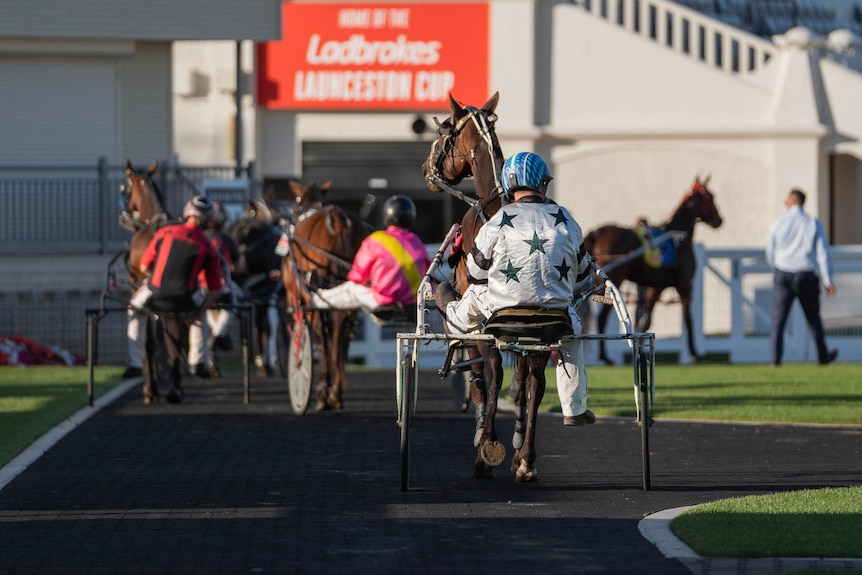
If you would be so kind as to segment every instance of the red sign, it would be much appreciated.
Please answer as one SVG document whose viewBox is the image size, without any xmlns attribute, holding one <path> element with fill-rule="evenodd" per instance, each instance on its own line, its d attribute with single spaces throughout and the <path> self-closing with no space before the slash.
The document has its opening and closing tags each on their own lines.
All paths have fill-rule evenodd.
<svg viewBox="0 0 862 575">
<path fill-rule="evenodd" d="M 308 110 L 448 110 L 450 93 L 460 102 L 484 102 L 488 96 L 489 8 L 487 4 L 358 4 L 302 4 L 286 2 L 282 5 L 282 41 L 259 44 L 257 52 L 258 104 L 269 109 Z"/>
</svg>

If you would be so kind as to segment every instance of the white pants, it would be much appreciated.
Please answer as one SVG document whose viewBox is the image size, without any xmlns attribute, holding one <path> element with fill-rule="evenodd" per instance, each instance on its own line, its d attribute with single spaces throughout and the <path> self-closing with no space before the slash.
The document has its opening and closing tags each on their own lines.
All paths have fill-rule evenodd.
<svg viewBox="0 0 862 575">
<path fill-rule="evenodd" d="M 137 368 L 141 369 L 143 366 L 145 350 L 144 351 L 145 337 L 144 332 L 147 318 L 146 314 L 137 313 L 132 310 L 128 310 L 127 339 L 128 346 L 127 359 L 128 367 Z"/>
<path fill-rule="evenodd" d="M 556 368 L 557 389 L 564 416 L 573 416 L 583 414 L 587 408 L 587 375 L 584 362 L 583 343 L 580 339 L 564 343 L 559 350 L 560 359 Z M 448 332 L 468 333 L 479 329 L 482 323 L 491 315 L 487 294 L 487 285 L 470 285 L 461 299 L 449 303 L 446 308 L 445 321 Z M 574 335 L 579 335 L 583 332 L 580 319 L 571 306 L 568 311 L 572 323 Z"/>
<path fill-rule="evenodd" d="M 349 281 L 347 281 L 337 286 L 327 289 L 320 289 L 313 296 L 312 303 L 314 308 L 319 309 L 363 309 L 373 310 L 379 307 L 374 297 L 374 293 L 371 288 Z"/>
<path fill-rule="evenodd" d="M 208 365 L 212 360 L 212 348 L 208 343 L 210 340 L 210 329 L 203 313 L 189 326 L 189 337 L 188 362 L 189 367 L 194 368 L 199 365 Z"/>
<path fill-rule="evenodd" d="M 228 335 L 230 326 L 232 322 L 233 315 L 229 309 L 208 309 L 206 313 L 210 332 L 212 338 L 219 337 L 223 337 Z"/>
</svg>

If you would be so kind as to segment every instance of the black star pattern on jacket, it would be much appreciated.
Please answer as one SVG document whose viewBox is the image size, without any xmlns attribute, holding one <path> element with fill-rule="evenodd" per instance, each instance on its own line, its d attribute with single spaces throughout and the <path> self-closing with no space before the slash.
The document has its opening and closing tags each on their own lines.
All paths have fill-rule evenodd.
<svg viewBox="0 0 862 575">
<path fill-rule="evenodd" d="M 556 213 L 550 215 L 553 215 L 555 219 L 555 226 L 561 224 L 565 225 L 569 222 L 562 209 L 558 209 Z"/>
<path fill-rule="evenodd" d="M 512 221 L 517 215 L 517 214 L 510 216 L 503 210 L 501 221 L 499 227 L 501 228 L 507 225 L 514 229 L 514 224 L 513 226 Z"/>
<path fill-rule="evenodd" d="M 522 240 L 530 246 L 530 254 L 531 254 L 537 251 L 545 253 L 544 248 L 544 244 L 551 240 L 545 239 L 541 239 L 537 234 L 534 230 L 534 237 L 530 240 Z"/>
<path fill-rule="evenodd" d="M 560 281 L 568 281 L 568 274 L 571 269 L 567 264 L 564 259 L 560 265 L 554 267 L 560 274 Z"/>
<path fill-rule="evenodd" d="M 506 268 L 500 270 L 506 277 L 506 284 L 511 280 L 513 280 L 520 283 L 517 275 L 520 270 L 524 268 L 520 267 L 514 267 L 510 259 L 507 264 Z"/>
</svg>

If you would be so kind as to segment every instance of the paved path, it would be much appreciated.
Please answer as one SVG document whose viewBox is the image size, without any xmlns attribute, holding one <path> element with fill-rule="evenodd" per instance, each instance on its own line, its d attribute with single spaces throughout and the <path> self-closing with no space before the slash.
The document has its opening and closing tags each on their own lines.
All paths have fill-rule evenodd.
<svg viewBox="0 0 862 575">
<path fill-rule="evenodd" d="M 471 479 L 473 418 L 455 410 L 449 385 L 430 373 L 422 379 L 416 424 L 411 435 L 411 490 L 400 491 L 399 430 L 395 422 L 394 372 L 352 372 L 343 412 L 295 416 L 291 414 L 284 382 L 254 380 L 250 404 L 244 404 L 238 376 L 215 381 L 188 380 L 186 401 L 180 405 L 143 405 L 138 384 L 71 429 L 41 456 L 0 473 L 0 574 L 181 573 L 262 573 L 379 575 L 391 573 L 496 575 L 522 569 L 537 573 L 708 574 L 767 573 L 798 566 L 796 562 L 717 560 L 666 556 L 666 513 L 641 522 L 646 515 L 723 498 L 809 487 L 860 485 L 862 481 L 862 430 L 855 428 L 749 425 L 658 421 L 651 431 L 652 491 L 642 491 L 640 434 L 633 422 L 606 418 L 587 428 L 564 428 L 559 417 L 548 414 L 539 419 L 539 483 L 515 484 L 504 463 L 493 480 Z M 502 437 L 512 437 L 512 418 L 505 413 L 498 424 Z"/>
</svg>

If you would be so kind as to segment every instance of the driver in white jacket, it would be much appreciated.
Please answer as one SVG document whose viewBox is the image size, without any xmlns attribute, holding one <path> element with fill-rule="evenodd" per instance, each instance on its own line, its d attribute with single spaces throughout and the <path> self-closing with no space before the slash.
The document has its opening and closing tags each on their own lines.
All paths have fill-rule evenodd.
<svg viewBox="0 0 862 575">
<path fill-rule="evenodd" d="M 497 309 L 519 306 L 539 306 L 545 308 L 568 309 L 575 335 L 581 334 L 581 324 L 573 306 L 575 295 L 585 290 L 590 282 L 590 257 L 585 250 L 582 229 L 565 208 L 547 200 L 545 194 L 552 177 L 544 160 L 535 153 L 521 152 L 507 159 L 502 170 L 502 184 L 512 202 L 503 206 L 480 230 L 475 240 L 475 245 L 468 257 L 468 272 L 471 283 L 461 299 L 457 299 L 452 287 L 447 283 L 439 284 L 434 297 L 445 318 L 449 332 L 469 333 L 478 329 Z M 587 381 L 581 340 L 572 340 L 562 346 L 556 372 L 558 390 L 564 417 L 564 426 L 578 426 L 595 423 L 595 416 L 587 407 Z"/>
</svg>

